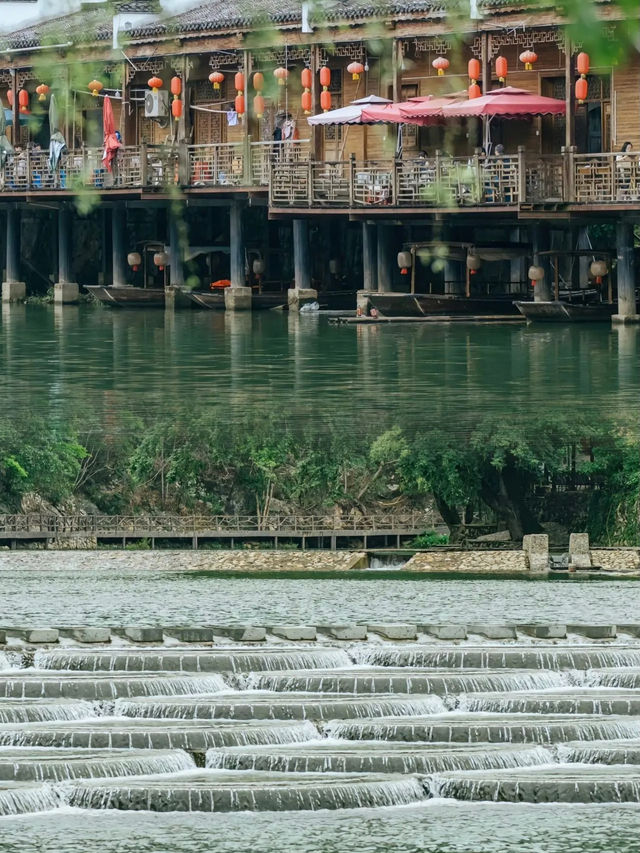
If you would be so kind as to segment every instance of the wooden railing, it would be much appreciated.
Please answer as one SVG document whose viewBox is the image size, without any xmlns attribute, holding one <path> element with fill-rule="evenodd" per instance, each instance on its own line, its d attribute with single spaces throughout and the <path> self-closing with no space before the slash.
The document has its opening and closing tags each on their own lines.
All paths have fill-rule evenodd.
<svg viewBox="0 0 640 853">
<path fill-rule="evenodd" d="M 354 531 L 364 533 L 406 531 L 422 531 L 432 528 L 437 521 L 431 513 L 407 512 L 387 515 L 363 515 L 338 519 L 332 517 L 308 515 L 276 515 L 263 518 L 255 515 L 179 516 L 175 515 L 87 515 L 66 516 L 49 514 L 28 514 L 0 515 L 0 538 L 7 538 L 14 534 L 41 534 L 54 535 L 83 534 L 97 536 L 132 534 L 165 536 L 201 533 L 255 531 L 309 533 L 337 530 Z"/>
<path fill-rule="evenodd" d="M 623 154 L 617 153 L 605 153 L 601 154 L 572 154 L 573 174 L 573 192 L 575 203 L 595 203 L 638 202 L 640 198 L 640 156 L 636 153 Z"/>
</svg>

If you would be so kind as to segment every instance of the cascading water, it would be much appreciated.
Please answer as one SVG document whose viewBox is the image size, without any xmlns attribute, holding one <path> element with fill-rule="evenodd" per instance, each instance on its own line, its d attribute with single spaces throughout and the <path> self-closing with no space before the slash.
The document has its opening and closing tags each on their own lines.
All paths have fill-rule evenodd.
<svg viewBox="0 0 640 853">
<path fill-rule="evenodd" d="M 64 804 L 64 797 L 62 791 L 47 785 L 35 788 L 17 783 L 5 783 L 0 789 L 0 816 L 14 815 L 45 811 L 57 808 Z"/>
<path fill-rule="evenodd" d="M 25 701 L 21 700 L 0 700 L 0 723 L 14 723 L 59 720 L 78 720 L 98 716 L 98 710 L 95 704 L 85 701 L 79 700 L 59 699 L 54 702 L 41 699 L 30 699 Z"/>
<path fill-rule="evenodd" d="M 166 675 L 162 673 L 93 673 L 37 671 L 22 670 L 14 675 L 0 674 L 0 697 L 25 699 L 30 698 L 75 698 L 91 700 L 115 699 L 120 696 L 193 694 L 214 692 L 229 689 L 221 675 L 211 674 L 206 676 L 185 674 Z"/>
</svg>

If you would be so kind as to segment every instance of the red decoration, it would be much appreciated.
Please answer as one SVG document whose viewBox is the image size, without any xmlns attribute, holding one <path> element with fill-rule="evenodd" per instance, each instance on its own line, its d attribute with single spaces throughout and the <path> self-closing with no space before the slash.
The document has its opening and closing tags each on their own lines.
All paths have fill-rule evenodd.
<svg viewBox="0 0 640 853">
<path fill-rule="evenodd" d="M 256 118 L 261 119 L 263 118 L 265 109 L 265 100 L 262 94 L 257 94 L 254 98 L 254 109 Z"/>
<path fill-rule="evenodd" d="M 18 96 L 19 100 L 20 112 L 26 113 L 28 111 L 29 101 L 29 96 L 28 92 L 24 89 L 20 89 Z"/>
<path fill-rule="evenodd" d="M 587 98 L 588 94 L 588 82 L 585 77 L 580 77 L 575 84 L 575 97 L 579 104 L 583 104 Z"/>
<path fill-rule="evenodd" d="M 163 86 L 163 81 L 159 76 L 154 76 L 148 80 L 148 85 L 154 93 L 157 93 L 159 89 Z"/>
<path fill-rule="evenodd" d="M 13 91 L 10 88 L 7 92 L 7 99 L 10 106 L 13 107 L 14 101 Z"/>
<path fill-rule="evenodd" d="M 320 94 L 320 104 L 323 111 L 326 112 L 331 109 L 331 103 L 332 99 L 331 94 L 326 88 Z"/>
<path fill-rule="evenodd" d="M 478 59 L 473 58 L 468 61 L 468 75 L 472 82 L 472 83 L 476 83 L 480 79 L 481 71 L 481 65 Z"/>
<path fill-rule="evenodd" d="M 432 65 L 434 69 L 436 69 L 438 76 L 443 76 L 446 70 L 449 68 L 450 64 L 449 60 L 444 57 L 438 57 L 432 61 Z"/>
<path fill-rule="evenodd" d="M 519 58 L 521 62 L 525 63 L 525 70 L 530 71 L 533 69 L 533 64 L 538 61 L 538 57 L 535 52 L 531 50 L 527 50 L 520 54 Z"/>
<path fill-rule="evenodd" d="M 279 86 L 284 86 L 290 73 L 288 69 L 284 67 L 279 67 L 274 70 L 273 74 L 277 78 Z"/>
<path fill-rule="evenodd" d="M 175 99 L 179 97 L 182 91 L 182 81 L 180 77 L 176 75 L 171 79 L 170 86 L 170 90 L 174 98 Z"/>
<path fill-rule="evenodd" d="M 359 62 L 351 62 L 347 67 L 347 71 L 351 74 L 354 81 L 359 79 L 364 70 L 363 64 Z"/>
<path fill-rule="evenodd" d="M 215 71 L 210 74 L 208 79 L 212 84 L 214 90 L 220 90 L 221 84 L 224 80 L 224 74 L 219 71 Z"/>
<path fill-rule="evenodd" d="M 260 72 L 256 72 L 253 76 L 253 83 L 254 89 L 258 92 L 262 92 L 264 85 L 264 75 Z"/>
<path fill-rule="evenodd" d="M 321 85 L 325 91 L 329 88 L 331 81 L 331 72 L 328 66 L 322 66 L 319 71 L 319 77 Z"/>
<path fill-rule="evenodd" d="M 40 84 L 36 89 L 36 93 L 38 94 L 38 101 L 42 101 L 46 100 L 46 97 L 50 90 L 48 85 L 44 84 Z"/>
<path fill-rule="evenodd" d="M 234 104 L 235 110 L 238 115 L 244 115 L 245 111 L 245 99 L 243 94 L 236 95 Z"/>
<path fill-rule="evenodd" d="M 482 93 L 480 86 L 474 82 L 468 88 L 468 95 L 469 99 L 474 99 L 480 97 Z"/>
<path fill-rule="evenodd" d="M 312 111 L 312 97 L 311 92 L 307 90 L 308 91 L 303 92 L 301 98 L 301 105 L 305 115 L 310 115 Z"/>
<path fill-rule="evenodd" d="M 577 57 L 577 70 L 580 75 L 584 78 L 589 73 L 590 65 L 590 58 L 588 54 L 582 51 Z"/>
<path fill-rule="evenodd" d="M 245 83 L 245 78 L 243 72 L 236 72 L 234 79 L 234 84 L 237 94 L 240 95 L 244 93 Z"/>
<path fill-rule="evenodd" d="M 175 120 L 178 121 L 182 115 L 183 109 L 183 105 L 182 101 L 176 96 L 172 102 L 171 105 L 172 114 Z"/>
<path fill-rule="evenodd" d="M 498 77 L 500 82 L 505 83 L 508 71 L 508 63 L 506 58 L 502 56 L 498 56 L 495 61 L 495 71 Z"/>
<path fill-rule="evenodd" d="M 103 89 L 103 85 L 100 81 L 94 80 L 88 84 L 88 89 L 90 90 L 93 97 L 98 97 L 99 92 Z"/>
<path fill-rule="evenodd" d="M 312 85 L 312 74 L 310 68 L 304 68 L 301 73 L 301 81 L 303 88 L 307 89 L 311 89 Z"/>
</svg>

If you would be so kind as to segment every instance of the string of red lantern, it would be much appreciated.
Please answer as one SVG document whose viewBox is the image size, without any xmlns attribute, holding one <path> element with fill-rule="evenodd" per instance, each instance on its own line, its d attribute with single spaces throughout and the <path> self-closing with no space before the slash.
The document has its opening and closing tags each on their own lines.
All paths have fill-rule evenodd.
<svg viewBox="0 0 640 853">
<path fill-rule="evenodd" d="M 577 69 L 580 76 L 575 84 L 575 97 L 579 104 L 583 104 L 587 100 L 588 94 L 588 82 L 586 78 L 590 68 L 590 58 L 588 54 L 582 51 L 577 58 Z"/>
<path fill-rule="evenodd" d="M 474 99 L 480 97 L 481 93 L 481 89 L 478 83 L 481 73 L 481 64 L 477 58 L 471 58 L 468 63 L 468 73 L 470 80 L 470 84 L 468 88 L 468 95 L 469 99 Z"/>
<path fill-rule="evenodd" d="M 245 111 L 245 99 L 244 95 L 245 79 L 243 72 L 238 71 L 235 75 L 234 80 L 234 85 L 237 93 L 234 102 L 235 112 L 239 115 L 244 115 Z"/>
<path fill-rule="evenodd" d="M 319 70 L 319 78 L 322 89 L 320 96 L 320 104 L 323 111 L 326 112 L 330 110 L 332 98 L 329 89 L 331 81 L 331 73 L 328 66 L 322 66 Z"/>
<path fill-rule="evenodd" d="M 500 83 L 505 83 L 506 81 L 508 70 L 508 64 L 507 59 L 503 56 L 498 56 L 495 61 L 495 71 Z"/>
<path fill-rule="evenodd" d="M 311 90 L 313 79 L 312 74 L 310 69 L 305 67 L 301 73 L 301 82 L 304 90 L 301 97 L 301 105 L 305 115 L 310 115 L 312 111 L 312 97 Z"/>
<path fill-rule="evenodd" d="M 29 96 L 28 92 L 24 89 L 20 89 L 18 96 L 19 102 L 20 112 L 24 113 L 28 112 L 29 100 Z"/>
<path fill-rule="evenodd" d="M 254 111 L 257 119 L 263 119 L 265 108 L 265 100 L 262 94 L 262 92 L 264 85 L 264 75 L 260 72 L 255 72 L 253 75 L 253 84 L 256 94 L 253 101 Z"/>
</svg>

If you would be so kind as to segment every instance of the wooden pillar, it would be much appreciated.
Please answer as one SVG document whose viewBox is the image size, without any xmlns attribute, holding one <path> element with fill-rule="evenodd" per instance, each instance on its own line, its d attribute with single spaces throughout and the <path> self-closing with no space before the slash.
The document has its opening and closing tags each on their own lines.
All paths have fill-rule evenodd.
<svg viewBox="0 0 640 853">
<path fill-rule="evenodd" d="M 566 106 L 565 129 L 565 147 L 569 148 L 575 144 L 575 109 L 574 78 L 575 72 L 573 68 L 572 58 L 572 45 L 569 36 L 565 34 L 565 98 Z"/>
<path fill-rule="evenodd" d="M 402 47 L 402 39 L 394 39 L 392 43 L 392 54 L 393 72 L 392 85 L 393 101 L 398 103 L 401 99 L 402 79 L 402 62 L 403 58 Z"/>
<path fill-rule="evenodd" d="M 617 313 L 613 318 L 614 322 L 636 322 L 640 320 L 637 310 L 635 292 L 634 241 L 633 224 L 627 221 L 619 221 L 616 227 L 617 261 L 617 295 L 618 309 Z"/>
<path fill-rule="evenodd" d="M 250 287 L 246 286 L 245 275 L 245 250 L 242 202 L 233 199 L 230 206 L 229 222 L 230 226 L 229 242 L 230 248 L 230 276 L 231 286 L 225 290 L 225 308 L 229 311 L 245 311 L 251 309 L 252 299 L 252 292 Z"/>
<path fill-rule="evenodd" d="M 549 255 L 541 255 L 540 252 L 547 251 L 551 248 L 549 223 L 543 222 L 537 222 L 531 226 L 531 239 L 533 250 L 533 260 L 535 265 L 541 267 L 544 271 L 544 278 L 536 283 L 534 290 L 534 301 L 538 302 L 545 301 L 551 301 L 552 296 L 553 274 Z"/>
<path fill-rule="evenodd" d="M 72 243 L 71 239 L 72 223 L 71 211 L 66 204 L 62 204 L 59 209 L 58 214 L 58 283 L 67 283 L 73 281 L 71 270 L 72 263 L 71 248 Z"/>
<path fill-rule="evenodd" d="M 310 52 L 311 56 L 310 69 L 312 73 L 312 114 L 317 115 L 320 111 L 320 94 L 321 88 L 319 84 L 320 52 L 320 46 L 316 45 L 311 47 Z M 319 160 L 321 153 L 321 136 L 322 128 L 318 126 L 313 126 L 307 125 L 310 132 L 310 156 L 312 160 Z"/>
<path fill-rule="evenodd" d="M 377 257 L 378 291 L 383 292 L 387 292 L 393 290 L 393 284 L 394 270 L 396 266 L 396 258 L 393 249 L 393 227 L 385 224 L 377 224 Z"/>
<path fill-rule="evenodd" d="M 11 81 L 11 89 L 13 97 L 12 118 L 12 140 L 14 147 L 20 143 L 19 103 L 18 96 L 17 71 L 14 67 L 10 69 Z"/>
<path fill-rule="evenodd" d="M 171 286 L 175 288 L 180 288 L 184 286 L 184 247 L 183 232 L 186 227 L 186 223 L 184 219 L 184 209 L 178 205 L 174 205 L 169 212 L 169 234 L 170 266 L 169 264 Z"/>
<path fill-rule="evenodd" d="M 293 226 L 294 266 L 295 288 L 307 290 L 312 287 L 309 246 L 308 223 L 307 219 L 293 219 Z"/>
<path fill-rule="evenodd" d="M 374 291 L 378 289 L 377 250 L 376 228 L 374 224 L 370 222 L 362 222 L 363 282 L 363 289 L 366 291 Z"/>
<path fill-rule="evenodd" d="M 127 286 L 126 237 L 126 206 L 122 203 L 114 203 L 111 214 L 112 250 L 112 287 L 122 287 Z"/>
<path fill-rule="evenodd" d="M 6 220 L 6 276 L 5 280 L 8 282 L 18 282 L 20 278 L 20 211 L 16 206 L 12 206 L 7 209 Z"/>
</svg>

